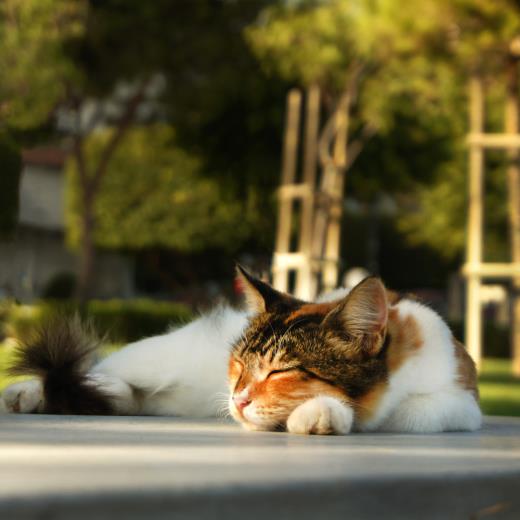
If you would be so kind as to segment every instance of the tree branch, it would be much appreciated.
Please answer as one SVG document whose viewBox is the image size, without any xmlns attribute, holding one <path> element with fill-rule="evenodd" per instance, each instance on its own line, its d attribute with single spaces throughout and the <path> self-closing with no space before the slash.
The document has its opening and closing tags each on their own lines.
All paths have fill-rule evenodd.
<svg viewBox="0 0 520 520">
<path fill-rule="evenodd" d="M 73 143 L 72 147 L 74 156 L 77 164 L 78 174 L 84 195 L 88 191 L 89 183 L 88 175 L 83 150 L 83 137 L 81 127 L 81 107 L 82 103 L 80 98 L 72 93 L 71 85 L 66 82 L 65 87 L 67 96 L 74 111 L 74 120 Z"/>
<path fill-rule="evenodd" d="M 90 184 L 93 191 L 96 191 L 102 179 L 106 172 L 107 166 L 117 147 L 133 121 L 139 107 L 145 96 L 146 89 L 150 81 L 150 77 L 142 82 L 135 94 L 129 99 L 126 105 L 125 110 L 114 132 L 102 152 L 99 161 L 95 170 Z"/>
<path fill-rule="evenodd" d="M 347 160 L 345 168 L 347 170 L 350 168 L 360 154 L 367 142 L 374 136 L 377 131 L 376 126 L 370 123 L 366 123 L 363 128 L 360 136 L 349 144 L 347 151 Z"/>
</svg>

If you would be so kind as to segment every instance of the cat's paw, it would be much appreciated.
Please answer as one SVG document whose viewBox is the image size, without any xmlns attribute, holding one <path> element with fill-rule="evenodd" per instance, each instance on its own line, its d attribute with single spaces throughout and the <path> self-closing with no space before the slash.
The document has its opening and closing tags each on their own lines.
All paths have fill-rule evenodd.
<svg viewBox="0 0 520 520">
<path fill-rule="evenodd" d="M 287 431 L 291 433 L 306 434 L 326 434 L 345 435 L 351 431 L 353 420 L 353 412 L 351 408 L 334 398 L 326 396 L 320 396 L 309 400 L 300 405 L 292 412 L 287 421 Z"/>
<path fill-rule="evenodd" d="M 35 379 L 12 384 L 5 389 L 2 395 L 5 408 L 8 413 L 33 413 L 39 411 L 43 404 L 43 389 L 41 381 Z"/>
</svg>

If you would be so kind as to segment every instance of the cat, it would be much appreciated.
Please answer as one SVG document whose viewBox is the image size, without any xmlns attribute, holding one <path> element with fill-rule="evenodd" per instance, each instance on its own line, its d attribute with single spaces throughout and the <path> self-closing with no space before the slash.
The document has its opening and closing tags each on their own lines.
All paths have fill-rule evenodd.
<svg viewBox="0 0 520 520">
<path fill-rule="evenodd" d="M 232 349 L 228 371 L 230 394 L 229 408 L 233 417 L 247 428 L 254 430 L 286 430 L 292 433 L 311 434 L 348 434 L 351 430 L 424 433 L 458 430 L 471 431 L 481 427 L 481 418 L 475 365 L 463 346 L 454 338 L 445 322 L 431 309 L 411 298 L 400 298 L 397 294 L 387 290 L 379 278 L 368 277 L 341 299 L 310 304 L 281 293 L 242 270 L 241 274 L 253 316 L 242 336 Z"/>
<path fill-rule="evenodd" d="M 239 267 L 238 274 L 245 291 L 249 309 L 239 311 L 225 305 L 179 329 L 134 343 L 92 365 L 90 359 L 98 343 L 90 330 L 82 330 L 78 320 L 58 323 L 43 330 L 38 339 L 21 350 L 13 372 L 36 375 L 37 379 L 11 385 L 3 394 L 4 406 L 12 412 L 168 415 L 199 417 L 214 416 L 227 407 L 235 420 L 251 430 L 286 430 L 292 433 L 315 434 L 348 434 L 351 430 L 370 431 L 431 432 L 478 429 L 481 423 L 475 367 L 464 347 L 453 338 L 447 326 L 433 310 L 411 299 L 400 299 L 376 278 L 367 278 L 351 291 L 335 291 L 333 301 L 326 297 L 317 303 L 307 303 L 277 291 Z"/>
</svg>

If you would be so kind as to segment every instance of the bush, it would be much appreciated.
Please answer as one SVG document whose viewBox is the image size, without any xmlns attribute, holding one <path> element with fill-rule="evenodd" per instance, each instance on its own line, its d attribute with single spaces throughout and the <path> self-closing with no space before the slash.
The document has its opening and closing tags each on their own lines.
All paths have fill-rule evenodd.
<svg viewBox="0 0 520 520">
<path fill-rule="evenodd" d="M 128 302 L 117 300 L 109 301 L 89 301 L 87 314 L 93 318 L 96 326 L 113 341 L 120 342 L 134 341 L 144 337 L 164 333 L 170 326 L 185 323 L 193 317 L 190 308 L 183 304 L 167 302 L 157 302 L 149 300 L 136 300 Z"/>
<path fill-rule="evenodd" d="M 12 305 L 6 313 L 6 317 L 3 326 L 5 335 L 22 341 L 28 340 L 34 331 L 43 324 L 59 316 L 65 319 L 78 312 L 83 318 L 91 318 L 100 335 L 105 336 L 109 342 L 125 343 L 137 340 L 147 336 L 163 333 L 171 326 L 189 321 L 192 316 L 191 310 L 184 304 L 146 300 L 129 300 L 91 301 L 81 308 L 74 301 L 60 301 L 46 300 L 33 305 Z"/>
<path fill-rule="evenodd" d="M 6 334 L 5 327 L 6 329 L 6 323 L 10 315 L 11 310 L 14 304 L 13 300 L 9 299 L 2 299 L 0 302 L 0 341 L 4 341 Z"/>
</svg>

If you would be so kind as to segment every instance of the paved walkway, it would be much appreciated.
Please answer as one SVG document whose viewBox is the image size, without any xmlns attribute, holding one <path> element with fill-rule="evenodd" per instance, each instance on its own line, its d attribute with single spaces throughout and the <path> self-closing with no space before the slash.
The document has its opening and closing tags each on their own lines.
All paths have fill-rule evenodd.
<svg viewBox="0 0 520 520">
<path fill-rule="evenodd" d="M 65 417 L 0 415 L 0 516 L 2 520 L 29 519 L 151 519 L 234 518 L 258 519 L 293 518 L 304 519 L 411 518 L 520 519 L 520 419 L 489 418 L 482 432 L 432 435 L 358 434 L 342 437 L 297 436 L 280 433 L 250 433 L 232 423 L 149 417 Z"/>
</svg>

